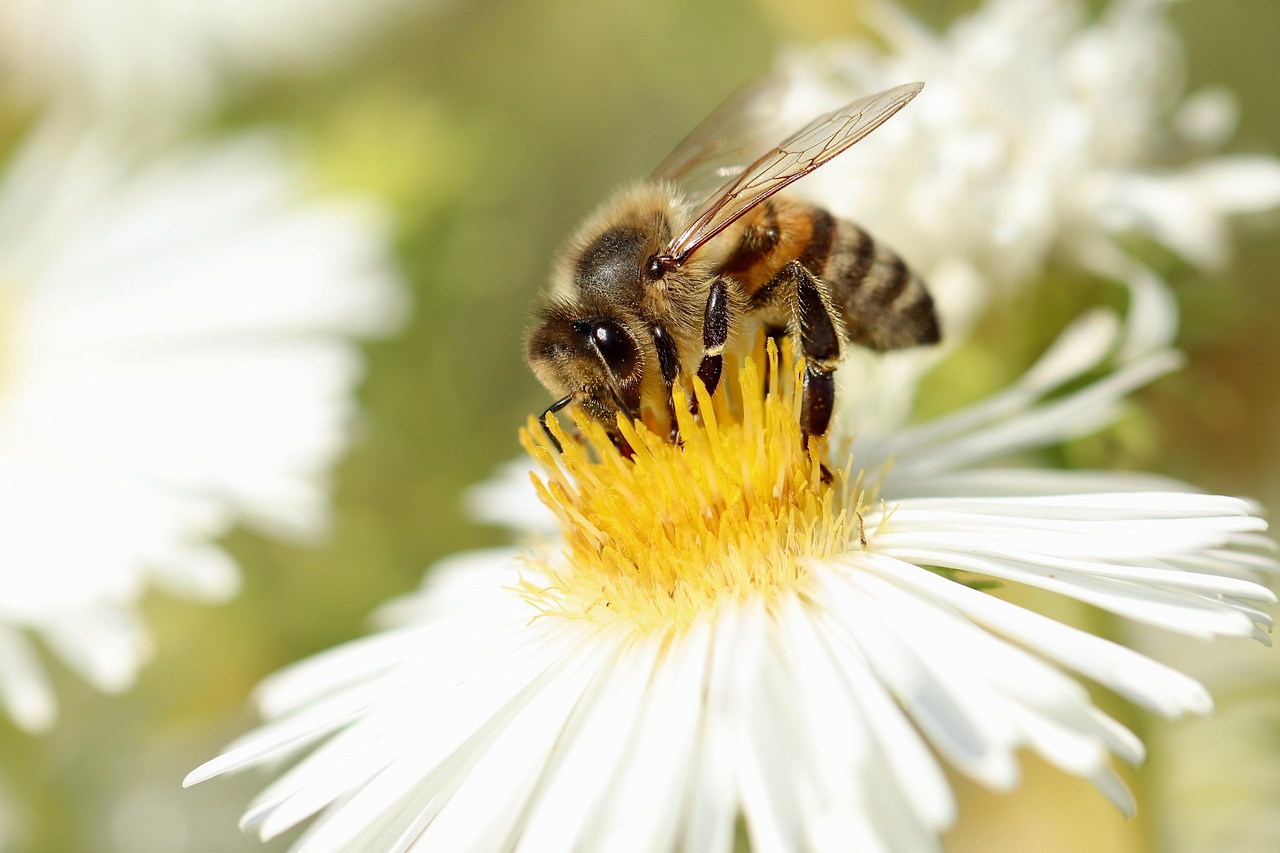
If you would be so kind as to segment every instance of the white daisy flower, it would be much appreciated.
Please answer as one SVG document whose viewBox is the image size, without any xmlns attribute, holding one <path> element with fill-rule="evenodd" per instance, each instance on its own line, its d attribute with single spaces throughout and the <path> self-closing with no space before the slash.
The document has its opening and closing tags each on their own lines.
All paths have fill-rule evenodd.
<svg viewBox="0 0 1280 853">
<path fill-rule="evenodd" d="M 1153 274 L 1116 247 L 1121 238 L 1136 234 L 1158 242 L 1194 264 L 1213 267 L 1227 257 L 1227 224 L 1230 216 L 1271 208 L 1280 202 L 1280 160 L 1248 155 L 1203 156 L 1233 132 L 1234 101 L 1219 89 L 1180 98 L 1183 58 L 1180 42 L 1164 17 L 1162 0 L 1115 0 L 1095 20 L 1078 0 L 991 0 L 941 34 L 932 33 L 886 0 L 873 0 L 864 18 L 879 41 L 847 41 L 797 52 L 782 65 L 792 83 L 782 116 L 796 124 L 838 103 L 909 80 L 927 81 L 920 97 L 850 154 L 823 168 L 823 176 L 798 185 L 831 209 L 858 219 L 925 272 L 939 300 L 952 339 L 994 294 L 1038 281 L 1048 260 L 1057 255 L 1103 277 L 1129 282 L 1148 294 Z"/>
<path fill-rule="evenodd" d="M 212 105 L 229 85 L 253 74 L 307 70 L 337 60 L 385 21 L 405 0 L 149 0 L 0 0 L 0 72 L 6 84 L 29 96 L 71 102 L 97 109 L 103 118 L 143 118 L 149 123 L 187 118 Z"/>
<path fill-rule="evenodd" d="M 151 584 L 198 599 L 223 600 L 238 586 L 235 566 L 211 541 L 243 518 L 275 532 L 311 536 L 323 528 L 327 503 L 326 470 L 344 445 L 355 409 L 350 394 L 360 372 L 359 352 L 348 338 L 381 330 L 398 314 L 400 294 L 385 261 L 387 231 L 377 211 L 350 203 L 308 203 L 299 179 L 276 144 L 261 137 L 194 150 L 140 167 L 98 139 L 48 125 L 28 142 L 0 181 L 0 702 L 23 728 L 42 729 L 52 723 L 56 705 L 31 639 L 34 635 L 94 685 L 110 692 L 128 687 L 150 647 L 136 610 L 139 598 Z"/>
<path fill-rule="evenodd" d="M 1163 716 L 1208 712 L 1212 701 L 1199 683 L 1133 651 L 1056 621 L 982 589 L 990 581 L 1053 592 L 1129 619 L 1200 637 L 1257 635 L 1271 620 L 1259 607 L 1276 599 L 1257 579 L 1278 571 L 1248 502 L 1194 493 L 1157 477 L 975 467 L 978 463 L 1105 424 L 1128 390 L 1176 364 L 1170 352 L 1151 353 L 1067 393 L 1121 345 L 1119 324 L 1101 313 L 1080 321 L 1013 389 L 948 417 L 828 451 L 849 466 L 826 482 L 817 443 L 805 449 L 787 370 L 771 373 L 766 397 L 753 358 L 713 401 L 700 395 L 701 425 L 680 411 L 683 446 L 623 423 L 635 459 L 622 459 L 598 425 L 580 419 L 581 441 L 557 429 L 562 456 L 531 422 L 523 440 L 543 471 L 534 487 L 559 524 L 560 538 L 523 552 L 501 550 L 463 555 L 433 570 L 422 589 L 383 611 L 386 630 L 292 667 L 264 683 L 257 696 L 269 723 L 187 777 L 187 785 L 244 767 L 297 759 L 251 806 L 243 821 L 268 839 L 320 814 L 296 845 L 298 850 L 733 850 L 739 815 L 754 850 L 930 850 L 957 810 L 939 759 L 994 789 L 1017 785 L 1020 747 L 1091 781 L 1126 812 L 1134 805 L 1109 763 L 1112 755 L 1137 763 L 1144 750 L 1134 735 L 1094 706 L 1073 671 Z"/>
</svg>

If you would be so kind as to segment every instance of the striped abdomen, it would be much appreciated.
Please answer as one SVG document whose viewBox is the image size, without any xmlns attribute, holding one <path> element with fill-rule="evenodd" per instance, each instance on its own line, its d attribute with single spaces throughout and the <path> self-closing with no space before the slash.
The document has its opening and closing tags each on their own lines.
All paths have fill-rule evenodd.
<svg viewBox="0 0 1280 853">
<path fill-rule="evenodd" d="M 748 216 L 736 248 L 721 269 L 742 284 L 748 295 L 756 298 L 784 265 L 796 259 L 823 282 L 832 307 L 842 316 L 848 340 L 877 351 L 938 342 L 939 328 L 933 302 L 924 284 L 895 252 L 880 244 L 856 224 L 835 217 L 822 208 L 789 198 L 774 197 L 763 202 Z"/>
</svg>

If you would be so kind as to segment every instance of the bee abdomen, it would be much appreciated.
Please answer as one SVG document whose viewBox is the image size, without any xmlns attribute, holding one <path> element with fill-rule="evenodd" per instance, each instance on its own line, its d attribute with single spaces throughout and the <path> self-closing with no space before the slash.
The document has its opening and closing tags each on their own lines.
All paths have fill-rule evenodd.
<svg viewBox="0 0 1280 853">
<path fill-rule="evenodd" d="M 940 333 L 933 301 L 923 282 L 896 253 L 876 241 L 867 232 L 847 220 L 834 220 L 835 228 L 829 251 L 821 268 L 808 267 L 826 283 L 832 301 L 843 317 L 847 336 L 851 342 L 877 350 L 884 350 L 938 342 Z"/>
</svg>

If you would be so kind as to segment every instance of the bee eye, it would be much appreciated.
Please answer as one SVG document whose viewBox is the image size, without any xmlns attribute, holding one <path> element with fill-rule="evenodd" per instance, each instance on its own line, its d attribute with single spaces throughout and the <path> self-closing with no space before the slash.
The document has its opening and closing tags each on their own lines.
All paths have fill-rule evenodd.
<svg viewBox="0 0 1280 853">
<path fill-rule="evenodd" d="M 636 345 L 629 334 L 616 322 L 606 317 L 588 321 L 588 335 L 604 359 L 613 375 L 619 379 L 629 376 L 635 367 L 638 360 L 638 353 Z"/>
</svg>

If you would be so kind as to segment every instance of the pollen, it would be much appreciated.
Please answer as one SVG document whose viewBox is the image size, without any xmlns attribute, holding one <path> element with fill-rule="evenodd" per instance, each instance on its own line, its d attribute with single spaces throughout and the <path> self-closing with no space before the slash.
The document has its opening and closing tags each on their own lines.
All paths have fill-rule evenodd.
<svg viewBox="0 0 1280 853">
<path fill-rule="evenodd" d="M 674 443 L 658 425 L 618 420 L 618 430 L 633 451 L 629 458 L 618 450 L 601 424 L 575 415 L 576 434 L 571 436 L 554 421 L 549 426 L 563 450 L 558 453 L 535 419 L 521 432 L 521 441 L 542 469 L 532 477 L 541 500 L 558 517 L 564 536 L 560 554 L 532 558 L 540 583 L 526 581 L 521 592 L 545 615 L 608 622 L 624 621 L 641 629 L 682 627 L 723 602 L 761 595 L 767 603 L 778 591 L 805 585 L 807 559 L 826 559 L 860 545 L 862 493 L 846 468 L 831 474 L 822 462 L 823 440 L 805 441 L 799 427 L 798 373 L 802 366 L 769 346 L 744 359 L 713 399 L 695 379 L 696 415 L 691 412 L 686 395 L 677 388 L 674 407 L 680 436 Z"/>
</svg>

